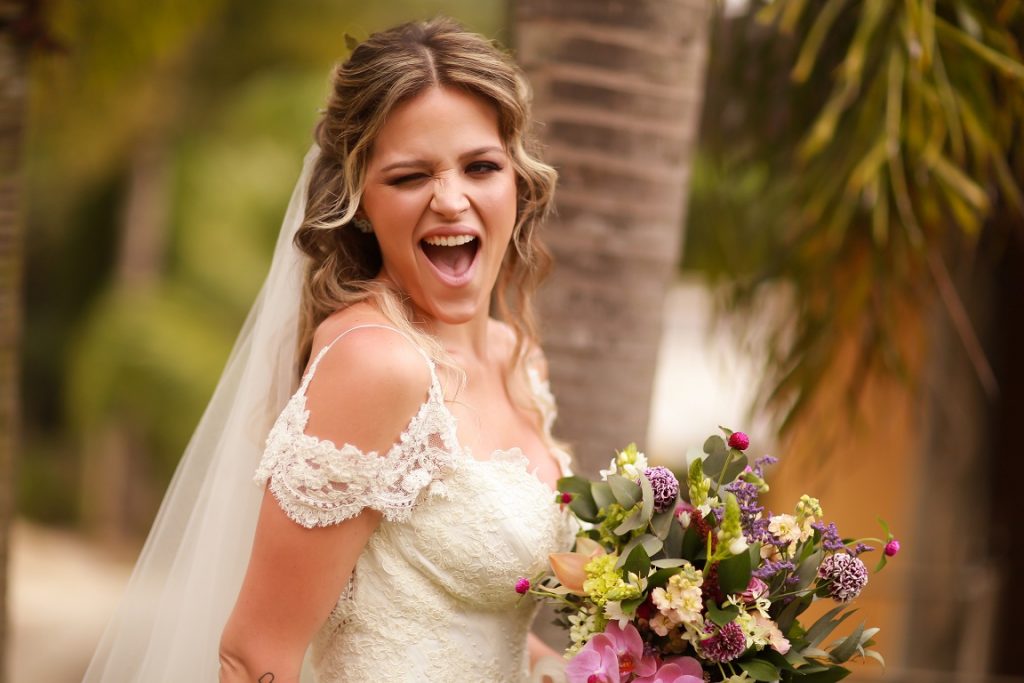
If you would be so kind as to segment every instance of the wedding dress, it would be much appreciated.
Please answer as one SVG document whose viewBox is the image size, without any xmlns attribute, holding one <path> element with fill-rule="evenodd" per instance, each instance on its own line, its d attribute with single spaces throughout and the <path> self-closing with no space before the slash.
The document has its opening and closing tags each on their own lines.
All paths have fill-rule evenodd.
<svg viewBox="0 0 1024 683">
<path fill-rule="evenodd" d="M 319 352 L 271 430 L 255 481 L 268 484 L 283 510 L 294 521 L 306 527 L 334 524 L 373 507 L 384 517 L 359 558 L 351 580 L 313 642 L 312 659 L 317 683 L 445 681 L 528 682 L 526 640 L 537 602 L 514 592 L 517 577 L 531 577 L 546 569 L 548 554 L 570 549 L 573 535 L 567 514 L 554 501 L 554 491 L 528 470 L 528 461 L 518 448 L 498 451 L 481 460 L 458 444 L 455 418 L 446 406 L 433 361 L 419 349 L 430 369 L 431 383 L 426 398 L 402 435 L 386 454 L 364 453 L 349 444 L 340 447 L 305 433 L 308 417 L 305 393 L 321 359 L 339 339 L 364 327 L 384 327 L 404 336 L 398 329 L 377 325 L 360 325 L 345 332 Z M 544 437 L 565 476 L 569 469 L 568 457 L 549 438 L 555 405 L 546 384 L 532 367 L 528 373 L 533 396 L 544 419 Z"/>
<path fill-rule="evenodd" d="M 82 683 L 216 682 L 219 639 L 245 574 L 263 490 L 251 483 L 255 467 L 292 517 L 306 526 L 336 522 L 366 506 L 384 510 L 384 518 L 359 560 L 350 584 L 314 641 L 313 654 L 320 683 L 387 681 L 523 681 L 527 675 L 522 653 L 534 602 L 513 592 L 517 576 L 531 576 L 544 566 L 548 552 L 569 548 L 572 540 L 550 489 L 527 471 L 527 459 L 515 448 L 478 460 L 457 443 L 454 418 L 444 404 L 432 362 L 428 396 L 400 440 L 384 457 L 306 437 L 305 391 L 320 359 L 313 362 L 296 391 L 297 335 L 304 260 L 292 241 L 304 214 L 307 185 L 319 152 L 314 145 L 306 156 L 281 226 L 268 276 L 246 320 L 212 398 L 182 458 L 121 601 L 94 654 Z M 544 435 L 565 474 L 569 458 L 549 440 L 555 405 L 544 381 L 531 369 L 529 382 L 544 419 Z M 303 666 L 303 683 L 311 679 Z"/>
</svg>

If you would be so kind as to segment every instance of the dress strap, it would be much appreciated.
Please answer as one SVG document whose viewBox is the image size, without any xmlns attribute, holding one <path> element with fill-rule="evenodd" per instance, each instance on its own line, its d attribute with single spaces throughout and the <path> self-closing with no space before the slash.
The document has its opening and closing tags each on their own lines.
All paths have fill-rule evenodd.
<svg viewBox="0 0 1024 683">
<path fill-rule="evenodd" d="M 429 354 L 406 333 L 392 326 L 373 323 L 367 323 L 354 326 L 341 333 L 319 351 L 307 370 L 303 377 L 298 393 L 304 395 L 321 360 L 335 343 L 348 334 L 357 330 L 369 328 L 378 328 L 392 331 L 402 336 L 414 346 L 427 363 L 431 376 L 431 387 L 432 391 L 439 386 L 435 365 Z"/>
</svg>

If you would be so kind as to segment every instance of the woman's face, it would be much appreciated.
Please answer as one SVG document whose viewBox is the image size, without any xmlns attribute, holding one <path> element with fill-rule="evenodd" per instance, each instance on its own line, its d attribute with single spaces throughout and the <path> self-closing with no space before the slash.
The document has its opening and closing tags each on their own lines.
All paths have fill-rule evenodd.
<svg viewBox="0 0 1024 683">
<path fill-rule="evenodd" d="M 515 174 L 499 134 L 497 111 L 485 100 L 457 89 L 433 87 L 391 111 L 374 144 L 368 166 L 361 208 L 372 225 L 383 255 L 382 278 L 387 278 L 410 297 L 415 307 L 427 317 L 453 325 L 488 315 L 490 297 L 515 225 L 517 199 Z"/>
</svg>

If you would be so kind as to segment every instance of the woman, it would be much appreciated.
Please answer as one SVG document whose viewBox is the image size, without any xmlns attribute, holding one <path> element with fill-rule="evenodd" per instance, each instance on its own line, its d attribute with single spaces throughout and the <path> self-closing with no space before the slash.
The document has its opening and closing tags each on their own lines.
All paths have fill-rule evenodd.
<svg viewBox="0 0 1024 683">
<path fill-rule="evenodd" d="M 114 627 L 107 635 L 85 680 L 211 680 L 219 659 L 221 681 L 297 682 L 309 642 L 318 682 L 353 681 L 524 681 L 529 664 L 551 651 L 527 634 L 535 609 L 514 592 L 516 578 L 542 570 L 547 556 L 572 542 L 567 519 L 553 502 L 555 480 L 568 472 L 568 458 L 549 435 L 554 414 L 530 315 L 530 299 L 548 260 L 534 233 L 550 202 L 556 173 L 529 153 L 528 89 L 512 61 L 485 40 L 444 19 L 402 26 L 370 37 L 334 73 L 333 92 L 316 132 L 317 151 L 311 153 L 285 223 L 271 274 L 174 483 Z M 281 406 L 281 373 L 262 369 L 261 360 L 277 369 L 294 359 L 290 397 L 271 428 L 261 460 L 253 457 L 251 433 L 266 434 L 266 417 Z M 294 322 L 296 255 L 289 242 L 297 221 L 294 244 L 305 256 L 297 341 L 275 348 L 274 337 Z M 234 475 L 255 468 L 262 498 L 210 484 L 211 479 Z M 251 546 L 251 557 L 212 662 L 209 624 L 225 625 L 225 591 L 233 598 L 243 566 L 236 557 Z M 152 587 L 161 584 L 155 604 L 139 605 Z M 227 412 L 227 427 L 209 426 L 219 412 Z M 504 323 L 490 318 L 492 300 Z"/>
</svg>

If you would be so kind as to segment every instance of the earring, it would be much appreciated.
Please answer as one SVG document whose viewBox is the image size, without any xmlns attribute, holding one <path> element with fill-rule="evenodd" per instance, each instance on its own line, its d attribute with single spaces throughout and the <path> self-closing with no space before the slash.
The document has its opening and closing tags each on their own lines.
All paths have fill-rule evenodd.
<svg viewBox="0 0 1024 683">
<path fill-rule="evenodd" d="M 373 227 L 371 222 L 366 218 L 361 216 L 357 216 L 352 219 L 351 224 L 362 233 L 368 234 L 373 232 Z"/>
</svg>

